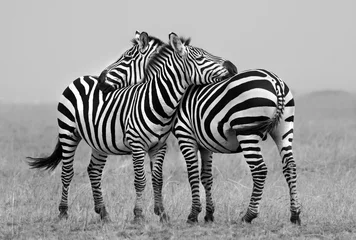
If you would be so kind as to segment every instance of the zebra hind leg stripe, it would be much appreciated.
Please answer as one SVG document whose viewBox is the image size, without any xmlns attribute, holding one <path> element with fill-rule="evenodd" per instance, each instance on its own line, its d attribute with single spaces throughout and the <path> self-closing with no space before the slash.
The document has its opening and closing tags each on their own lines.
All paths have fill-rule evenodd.
<svg viewBox="0 0 356 240">
<path fill-rule="evenodd" d="M 292 145 L 293 137 L 293 117 L 289 117 L 282 122 L 271 134 L 271 135 L 277 146 L 279 150 L 282 159 L 283 173 L 289 188 L 290 200 L 290 206 L 291 216 L 290 221 L 295 224 L 300 225 L 301 223 L 300 216 L 301 208 L 301 204 L 298 198 L 297 185 L 297 173 L 296 164 L 293 155 Z M 291 112 L 290 108 L 286 110 Z M 292 113 L 286 112 L 287 113 L 291 114 Z"/>
<path fill-rule="evenodd" d="M 241 146 L 243 154 L 249 167 L 251 171 L 253 182 L 253 189 L 248 209 L 246 213 L 242 218 L 242 221 L 250 223 L 253 219 L 257 217 L 259 213 L 259 205 L 262 197 L 265 181 L 267 174 L 267 167 L 262 157 L 260 145 L 259 146 L 260 137 L 256 135 L 249 135 L 247 136 L 237 136 L 239 142 Z"/>
<path fill-rule="evenodd" d="M 68 193 L 70 184 L 72 179 L 74 175 L 73 163 L 74 159 L 74 155 L 80 140 L 72 137 L 67 136 L 65 137 L 60 135 L 60 143 L 62 146 L 63 151 L 62 152 L 62 171 L 61 175 L 62 185 L 62 193 L 61 200 L 59 206 L 59 210 L 60 212 L 59 217 L 60 219 L 64 219 L 68 218 Z"/>
<path fill-rule="evenodd" d="M 101 220 L 105 222 L 109 222 L 110 218 L 105 206 L 103 199 L 102 193 L 101 186 L 102 175 L 103 169 L 106 163 L 107 155 L 105 154 L 101 154 L 94 150 L 92 150 L 91 160 L 87 170 L 89 177 L 91 183 L 94 201 L 94 209 L 96 213 L 100 215 Z"/>
</svg>

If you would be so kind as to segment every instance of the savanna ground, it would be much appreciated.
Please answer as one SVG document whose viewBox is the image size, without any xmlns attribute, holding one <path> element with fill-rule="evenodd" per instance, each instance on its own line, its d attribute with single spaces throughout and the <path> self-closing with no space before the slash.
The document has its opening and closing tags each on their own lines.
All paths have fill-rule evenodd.
<svg viewBox="0 0 356 240">
<path fill-rule="evenodd" d="M 147 184 L 145 194 L 146 206 L 144 210 L 145 222 L 140 225 L 132 224 L 134 203 L 133 170 L 130 156 L 111 156 L 104 171 L 103 182 L 104 199 L 112 221 L 108 224 L 102 224 L 93 208 L 93 199 L 86 168 L 89 162 L 90 153 L 88 148 L 83 142 L 77 151 L 75 163 L 75 175 L 71 185 L 69 203 L 69 220 L 58 221 L 58 205 L 61 193 L 60 168 L 51 173 L 29 169 L 24 156 L 43 156 L 52 152 L 56 139 L 56 105 L 0 105 L 0 239 L 356 239 L 356 99 L 353 95 L 343 92 L 320 92 L 315 94 L 301 96 L 296 98 L 297 109 L 296 116 L 294 150 L 298 173 L 298 184 L 299 196 L 303 205 L 301 217 L 302 226 L 298 227 L 290 224 L 289 199 L 288 189 L 281 170 L 281 160 L 271 139 L 263 143 L 264 157 L 269 170 L 259 216 L 250 224 L 243 224 L 238 221 L 247 208 L 251 192 L 252 183 L 249 170 L 241 155 L 230 155 L 214 154 L 214 176 L 213 195 L 216 205 L 215 220 L 214 224 L 205 224 L 203 219 L 205 210 L 199 215 L 199 224 L 191 226 L 186 223 L 191 204 L 190 190 L 184 161 L 173 138 L 169 138 L 169 151 L 166 157 L 164 168 L 164 204 L 170 216 L 170 224 L 161 224 L 153 211 L 152 189 L 149 168 L 147 163 Z M 204 190 L 201 194 L 204 205 Z"/>
</svg>

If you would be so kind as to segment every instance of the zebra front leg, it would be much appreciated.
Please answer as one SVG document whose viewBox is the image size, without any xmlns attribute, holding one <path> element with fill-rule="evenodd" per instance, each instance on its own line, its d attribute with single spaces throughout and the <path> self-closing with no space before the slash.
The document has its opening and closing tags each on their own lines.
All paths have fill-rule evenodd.
<svg viewBox="0 0 356 240">
<path fill-rule="evenodd" d="M 134 184 L 136 193 L 136 197 L 134 209 L 134 221 L 135 223 L 139 223 L 144 219 L 143 212 L 143 205 L 144 205 L 142 197 L 146 184 L 146 178 L 145 174 L 144 163 L 145 151 L 142 149 L 133 149 L 132 152 L 133 159 L 134 175 Z"/>
<path fill-rule="evenodd" d="M 162 192 L 163 180 L 163 176 L 162 171 L 163 163 L 167 148 L 167 146 L 165 143 L 160 149 L 152 151 L 149 152 L 150 161 L 150 165 L 152 178 L 152 182 L 154 193 L 154 213 L 160 217 L 160 221 L 163 222 L 167 222 L 169 221 L 169 217 L 167 213 L 165 211 L 163 204 Z"/>
<path fill-rule="evenodd" d="M 72 136 L 65 136 L 60 134 L 59 136 L 59 140 L 63 150 L 62 153 L 62 171 L 61 175 L 62 187 L 62 191 L 61 200 L 59 206 L 60 215 L 59 213 L 59 219 L 67 219 L 68 217 L 68 193 L 70 184 L 74 175 L 73 163 L 74 159 L 74 155 L 78 145 L 80 141 L 80 139 L 75 137 L 74 135 Z"/>
<path fill-rule="evenodd" d="M 192 204 L 191 211 L 188 217 L 187 223 L 197 223 L 198 221 L 198 216 L 202 209 L 200 200 L 199 183 L 200 179 L 199 178 L 199 170 L 197 154 L 197 149 L 196 144 L 189 142 L 185 142 L 179 139 L 179 143 L 181 151 L 185 159 L 187 168 L 188 175 L 188 179 L 190 184 L 192 197 Z"/>
<path fill-rule="evenodd" d="M 212 152 L 202 148 L 199 149 L 199 150 L 201 154 L 201 181 L 205 189 L 206 199 L 206 214 L 204 218 L 205 222 L 213 222 L 214 220 L 214 216 L 213 216 L 215 208 L 214 206 L 214 202 L 213 202 L 211 190 L 213 182 L 212 171 Z"/>
<path fill-rule="evenodd" d="M 105 222 L 109 222 L 110 220 L 109 215 L 106 209 L 103 199 L 101 187 L 102 172 L 104 167 L 106 163 L 107 155 L 105 154 L 101 154 L 96 151 L 93 149 L 92 151 L 91 160 L 87 170 L 89 177 L 91 183 L 94 201 L 94 209 L 96 213 L 100 215 L 101 220 Z"/>
<path fill-rule="evenodd" d="M 262 157 L 260 145 L 259 146 L 260 137 L 256 135 L 249 135 L 245 136 L 239 135 L 237 138 L 241 146 L 242 152 L 250 169 L 252 175 L 253 183 L 253 189 L 248 209 L 246 213 L 242 218 L 243 222 L 251 223 L 252 220 L 258 216 L 259 212 L 259 205 L 261 200 L 266 177 L 267 175 L 267 167 Z"/>
</svg>

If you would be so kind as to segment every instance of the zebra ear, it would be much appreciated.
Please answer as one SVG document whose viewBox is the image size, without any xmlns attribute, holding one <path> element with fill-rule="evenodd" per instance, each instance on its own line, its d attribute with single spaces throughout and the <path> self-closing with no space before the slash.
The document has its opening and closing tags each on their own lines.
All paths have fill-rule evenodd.
<svg viewBox="0 0 356 240">
<path fill-rule="evenodd" d="M 135 34 L 135 38 L 137 42 L 139 42 L 140 36 L 141 34 L 142 33 L 136 30 Z"/>
<path fill-rule="evenodd" d="M 146 32 L 142 32 L 139 37 L 139 42 L 138 40 L 140 48 L 141 51 L 145 51 L 148 46 L 149 40 L 148 34 Z"/>
<path fill-rule="evenodd" d="M 183 56 L 184 52 L 185 52 L 185 48 L 184 44 L 183 44 L 178 36 L 173 32 L 172 31 L 169 35 L 169 38 L 170 44 L 173 48 L 175 52 L 176 52 L 180 55 Z"/>
</svg>

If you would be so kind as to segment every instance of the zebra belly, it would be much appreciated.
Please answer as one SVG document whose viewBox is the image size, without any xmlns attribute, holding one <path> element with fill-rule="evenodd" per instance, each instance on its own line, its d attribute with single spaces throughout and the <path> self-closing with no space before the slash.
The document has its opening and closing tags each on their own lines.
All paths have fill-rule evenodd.
<svg viewBox="0 0 356 240">
<path fill-rule="evenodd" d="M 111 120 L 109 115 L 108 119 L 103 118 L 99 120 L 92 119 L 88 116 L 89 121 L 88 122 L 92 124 L 77 124 L 77 129 L 79 129 L 79 133 L 80 135 L 90 147 L 101 153 L 104 153 L 110 155 L 125 155 L 132 154 L 128 144 L 125 140 L 125 135 L 120 121 L 116 119 L 121 116 L 114 116 Z"/>
</svg>

